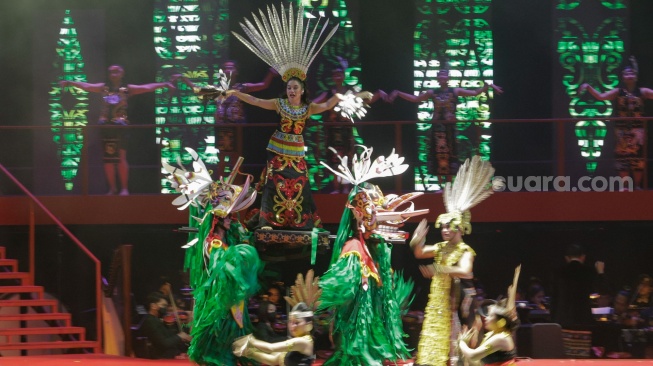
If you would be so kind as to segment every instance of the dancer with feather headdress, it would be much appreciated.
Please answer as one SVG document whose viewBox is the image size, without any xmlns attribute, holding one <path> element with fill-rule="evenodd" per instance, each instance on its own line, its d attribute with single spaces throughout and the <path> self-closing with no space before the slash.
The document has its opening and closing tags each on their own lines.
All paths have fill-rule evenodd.
<svg viewBox="0 0 653 366">
<path fill-rule="evenodd" d="M 473 264 L 475 253 L 473 249 L 463 242 L 462 235 L 471 233 L 471 214 L 469 210 L 493 193 L 490 184 L 494 169 L 489 162 L 481 160 L 480 156 L 475 156 L 470 160 L 466 160 L 459 170 L 453 184 L 447 183 L 444 192 L 444 202 L 447 213 L 442 214 L 436 219 L 435 227 L 440 228 L 445 241 L 430 245 L 425 245 L 425 239 L 428 232 L 426 219 L 422 221 L 416 229 L 410 243 L 416 258 L 434 258 L 434 264 L 426 266 L 420 266 L 420 270 L 425 277 L 432 278 L 429 297 L 425 312 L 416 360 L 416 365 L 448 365 L 456 349 L 456 340 L 461 328 L 461 320 L 458 315 L 459 310 L 466 323 L 473 321 L 474 311 L 470 308 L 473 289 L 468 280 L 472 279 Z"/>
<path fill-rule="evenodd" d="M 286 301 L 293 307 L 289 315 L 288 328 L 291 337 L 284 341 L 272 343 L 266 342 L 249 335 L 238 339 L 233 343 L 232 350 L 238 356 L 244 356 L 267 365 L 300 366 L 311 366 L 315 358 L 314 341 L 312 336 L 314 313 L 318 306 L 321 291 L 318 287 L 319 277 L 314 277 L 314 271 L 310 269 L 305 277 L 298 273 L 295 285 L 291 287 L 292 297 L 285 296 Z"/>
<path fill-rule="evenodd" d="M 242 27 L 249 40 L 234 32 L 235 37 L 245 44 L 250 50 L 279 73 L 286 84 L 286 93 L 283 97 L 275 99 L 259 99 L 236 90 L 229 90 L 224 93 L 226 97 L 235 96 L 246 103 L 265 109 L 276 111 L 280 116 L 280 122 L 267 147 L 267 166 L 263 176 L 262 200 L 259 215 L 249 222 L 248 227 L 299 230 L 310 230 L 321 225 L 310 190 L 310 184 L 307 164 L 305 158 L 303 131 L 310 116 L 336 107 L 352 116 L 362 114 L 361 97 L 371 98 L 371 93 L 365 92 L 349 97 L 338 94 L 323 103 L 313 103 L 309 101 L 305 83 L 308 67 L 327 40 L 336 32 L 337 26 L 332 28 L 320 43 L 320 39 L 327 29 L 327 22 L 320 19 L 311 29 L 310 19 L 304 27 L 304 11 L 301 5 L 295 15 L 291 4 L 287 12 L 282 4 L 279 13 L 275 7 L 267 7 L 267 13 L 259 10 L 260 16 L 252 14 L 256 26 L 246 19 Z"/>
<path fill-rule="evenodd" d="M 363 146 L 362 154 L 353 156 L 351 171 L 348 166 L 348 156 L 342 157 L 338 170 L 332 169 L 333 173 L 354 186 L 349 196 L 334 245 L 330 268 L 319 282 L 322 292 L 320 309 L 333 311 L 333 336 L 337 349 L 325 364 L 350 366 L 369 365 L 382 365 L 384 360 L 394 361 L 408 358 L 410 354 L 403 339 L 402 312 L 409 305 L 413 282 L 405 282 L 401 274 L 392 270 L 391 263 L 391 240 L 405 240 L 407 233 L 397 230 L 408 218 L 428 213 L 428 210 L 415 210 L 411 201 L 421 193 L 411 193 L 401 196 L 392 195 L 384 196 L 379 188 L 368 183 L 369 179 L 396 175 L 404 172 L 409 165 L 403 163 L 404 159 L 393 152 L 387 157 L 382 156 L 372 161 L 372 150 Z M 329 164 L 321 162 L 330 169 Z"/>
<path fill-rule="evenodd" d="M 163 172 L 176 190 L 182 194 L 172 202 L 181 210 L 189 207 L 191 232 L 185 256 L 184 269 L 189 271 L 194 300 L 193 319 L 191 333 L 192 339 L 188 352 L 190 359 L 201 365 L 235 365 L 237 360 L 231 351 L 231 345 L 235 339 L 252 332 L 252 326 L 244 303 L 259 290 L 258 275 L 263 267 L 255 248 L 248 244 L 250 234 L 233 215 L 251 205 L 255 201 L 256 193 L 250 186 L 251 176 L 247 176 L 243 186 L 233 184 L 243 160 L 238 160 L 229 177 L 213 181 L 207 168 L 194 150 L 186 148 L 193 159 L 193 171 L 186 170 L 181 164 L 176 168 L 162 160 Z"/>
</svg>

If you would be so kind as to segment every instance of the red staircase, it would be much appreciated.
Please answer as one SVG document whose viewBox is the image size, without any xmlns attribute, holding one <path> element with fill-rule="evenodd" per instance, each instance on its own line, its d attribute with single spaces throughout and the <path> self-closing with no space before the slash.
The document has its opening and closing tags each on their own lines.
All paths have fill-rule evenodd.
<svg viewBox="0 0 653 366">
<path fill-rule="evenodd" d="M 30 281 L 29 273 L 23 272 L 18 272 L 18 264 L 16 259 L 6 259 L 4 247 L 0 247 L 0 299 L 5 298 L 14 294 L 20 295 L 20 299 L 0 300 L 0 310 L 11 307 L 39 309 L 37 313 L 0 314 L 0 352 L 9 350 L 62 349 L 93 349 L 97 342 L 85 340 L 85 328 L 71 326 L 71 314 L 59 312 L 57 300 L 44 298 L 44 289 L 40 286 L 34 286 Z M 58 335 L 59 339 L 55 341 L 30 341 L 30 336 L 37 335 Z M 51 327 L 29 327 L 35 321 L 47 322 Z M 20 322 L 21 328 L 7 328 L 8 321 Z M 11 282 L 11 285 L 4 285 Z"/>
</svg>

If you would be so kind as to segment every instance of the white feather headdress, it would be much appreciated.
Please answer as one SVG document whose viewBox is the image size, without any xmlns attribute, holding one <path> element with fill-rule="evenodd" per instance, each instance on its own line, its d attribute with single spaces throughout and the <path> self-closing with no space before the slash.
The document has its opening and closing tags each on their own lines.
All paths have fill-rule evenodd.
<svg viewBox="0 0 653 366">
<path fill-rule="evenodd" d="M 279 13 L 274 6 L 267 6 L 267 15 L 259 8 L 260 19 L 256 14 L 252 13 L 253 20 L 256 26 L 246 19 L 240 24 L 249 40 L 232 31 L 233 35 L 255 54 L 280 74 L 284 81 L 288 81 L 291 77 L 295 76 L 305 81 L 308 68 L 325 43 L 331 38 L 337 29 L 338 25 L 331 29 L 320 44 L 320 39 L 326 30 L 328 21 L 321 22 L 322 18 L 318 19 L 311 31 L 310 18 L 304 30 L 304 8 L 300 5 L 295 15 L 291 2 L 287 12 L 282 2 Z M 318 28 L 321 28 L 319 34 L 315 37 Z"/>
<path fill-rule="evenodd" d="M 458 228 L 463 229 L 465 234 L 471 233 L 471 214 L 469 210 L 484 200 L 493 193 L 491 185 L 491 179 L 495 170 L 489 162 L 481 160 L 480 156 L 473 156 L 471 160 L 467 159 L 459 169 L 453 184 L 449 182 L 445 186 L 443 197 L 446 213 L 439 216 L 436 221 L 436 227 L 440 227 L 441 224 L 450 224 Z"/>
<path fill-rule="evenodd" d="M 416 210 L 412 201 L 423 194 L 417 192 L 409 193 L 399 196 L 392 194 L 384 196 L 378 186 L 366 184 L 368 180 L 379 177 L 387 177 L 401 174 L 407 170 L 408 165 L 404 163 L 404 159 L 393 151 L 386 157 L 380 156 L 372 161 L 371 157 L 373 149 L 360 145 L 356 145 L 362 149 L 360 155 L 355 154 L 352 159 L 350 171 L 347 156 L 338 156 L 341 162 L 337 171 L 324 162 L 320 163 L 339 177 L 364 190 L 374 204 L 376 219 L 380 222 L 393 228 L 384 227 L 385 231 L 379 230 L 379 234 L 391 237 L 401 236 L 405 239 L 404 233 L 396 230 L 403 222 L 412 217 L 429 213 L 428 209 Z M 337 150 L 330 148 L 337 156 Z"/>
<path fill-rule="evenodd" d="M 384 177 L 402 174 L 408 169 L 408 165 L 404 163 L 404 158 L 395 153 L 394 148 L 388 157 L 379 156 L 373 161 L 371 160 L 372 148 L 368 148 L 362 145 L 355 145 L 363 149 L 360 155 L 354 154 L 351 164 L 351 170 L 349 169 L 347 156 L 341 157 L 334 148 L 329 147 L 338 157 L 340 161 L 338 167 L 338 171 L 335 170 L 325 162 L 319 162 L 324 166 L 338 176 L 354 185 L 358 185 L 373 178 L 380 177 Z"/>
</svg>

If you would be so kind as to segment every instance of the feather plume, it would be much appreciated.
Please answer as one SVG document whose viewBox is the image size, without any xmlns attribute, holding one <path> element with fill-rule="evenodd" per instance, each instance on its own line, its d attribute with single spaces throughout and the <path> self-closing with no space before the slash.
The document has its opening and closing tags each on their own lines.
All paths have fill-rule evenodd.
<svg viewBox="0 0 653 366">
<path fill-rule="evenodd" d="M 299 273 L 296 278 L 295 285 L 291 286 L 291 297 L 285 296 L 283 297 L 291 307 L 300 302 L 304 302 L 312 311 L 316 311 L 320 303 L 319 299 L 322 292 L 318 285 L 319 281 L 319 277 L 314 277 L 314 272 L 312 269 L 307 272 L 305 277 L 303 274 Z"/>
<path fill-rule="evenodd" d="M 390 155 L 386 157 L 380 156 L 373 161 L 371 160 L 372 148 L 368 148 L 362 145 L 356 145 L 363 149 L 360 155 L 356 154 L 352 157 L 351 170 L 349 169 L 347 156 L 342 157 L 338 156 L 340 163 L 338 166 L 338 171 L 335 170 L 325 162 L 321 162 L 321 164 L 338 176 L 347 181 L 355 185 L 365 182 L 373 178 L 398 175 L 407 170 L 408 165 L 404 163 L 404 158 L 395 153 L 394 148 Z M 338 155 L 337 151 L 333 147 L 328 148 Z"/>
<path fill-rule="evenodd" d="M 364 102 L 362 98 L 358 97 L 353 91 L 349 90 L 343 95 L 343 99 L 339 101 L 337 105 L 334 107 L 334 111 L 338 113 L 343 117 L 348 119 L 354 122 L 354 117 L 361 119 L 365 116 L 367 112 L 366 108 L 370 107 Z"/>
<path fill-rule="evenodd" d="M 328 32 L 325 37 L 322 37 L 327 29 L 328 20 L 318 19 L 309 34 L 311 27 L 310 18 L 304 30 L 304 6 L 299 6 L 296 14 L 294 13 L 292 3 L 289 6 L 287 12 L 282 2 L 279 13 L 274 6 L 267 6 L 267 14 L 259 9 L 260 17 L 252 13 L 253 23 L 246 19 L 240 25 L 249 40 L 237 33 L 231 33 L 256 55 L 273 68 L 287 81 L 290 76 L 298 76 L 304 81 L 308 68 L 324 45 L 333 35 L 337 29 L 337 25 Z M 293 74 L 293 70 L 300 70 L 298 75 Z M 320 30 L 316 37 L 318 27 Z"/>
<path fill-rule="evenodd" d="M 464 164 L 460 167 L 453 184 L 447 183 L 444 190 L 444 204 L 447 212 L 458 212 L 462 213 L 469 210 L 493 193 L 490 182 L 495 170 L 489 162 L 481 160 L 480 156 L 473 156 L 471 160 L 467 159 Z"/>
</svg>

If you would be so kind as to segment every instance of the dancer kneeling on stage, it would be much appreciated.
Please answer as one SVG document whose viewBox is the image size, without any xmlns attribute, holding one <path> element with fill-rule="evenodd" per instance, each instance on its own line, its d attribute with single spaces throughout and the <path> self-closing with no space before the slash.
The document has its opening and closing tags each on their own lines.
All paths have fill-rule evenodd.
<svg viewBox="0 0 653 366">
<path fill-rule="evenodd" d="M 311 332 L 313 328 L 313 313 L 305 303 L 299 303 L 293 307 L 289 317 L 288 326 L 292 338 L 282 342 L 274 343 L 270 343 L 259 340 L 250 335 L 238 339 L 234 342 L 232 347 L 234 354 L 238 357 L 245 357 L 272 366 L 276 365 L 295 366 L 308 366 L 312 365 L 314 358 L 314 344 Z"/>
<path fill-rule="evenodd" d="M 488 299 L 478 312 L 485 318 L 484 323 L 485 327 L 488 332 L 479 346 L 475 348 L 470 347 L 471 340 L 476 338 L 477 329 L 473 328 L 463 333 L 459 339 L 459 349 L 465 359 L 472 362 L 476 362 L 480 361 L 482 365 L 503 366 L 512 366 L 516 364 L 515 360 L 517 352 L 512 334 L 519 326 L 520 322 L 516 311 L 515 300 L 516 288 L 521 266 L 518 266 L 515 270 L 514 280 L 512 285 L 508 290 L 508 297 L 498 302 Z"/>
</svg>

